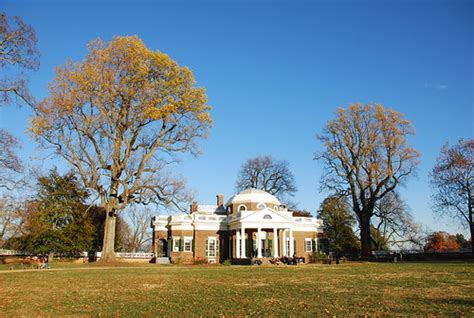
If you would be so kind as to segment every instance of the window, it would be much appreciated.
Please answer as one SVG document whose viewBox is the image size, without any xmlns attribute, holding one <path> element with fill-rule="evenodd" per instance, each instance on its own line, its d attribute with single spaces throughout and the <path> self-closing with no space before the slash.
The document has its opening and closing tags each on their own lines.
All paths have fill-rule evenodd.
<svg viewBox="0 0 474 318">
<path fill-rule="evenodd" d="M 272 219 L 272 216 L 268 214 L 267 214 L 265 215 L 264 215 L 263 219 L 267 220 Z"/>
<path fill-rule="evenodd" d="M 208 255 L 210 257 L 215 257 L 216 255 L 216 243 L 215 239 L 211 239 L 213 240 L 209 240 Z"/>
<path fill-rule="evenodd" d="M 260 210 L 261 210 L 266 208 L 266 206 L 264 203 L 260 203 L 257 205 L 257 209 Z"/>
<path fill-rule="evenodd" d="M 206 256 L 211 257 L 216 257 L 219 253 L 219 244 L 218 240 L 214 237 L 208 237 L 208 238 L 206 241 Z"/>
<path fill-rule="evenodd" d="M 241 211 L 246 211 L 246 206 L 242 204 L 240 205 L 239 205 L 238 209 L 239 213 Z"/>
<path fill-rule="evenodd" d="M 291 239 L 287 238 L 287 243 L 286 241 L 287 247 L 287 256 L 293 257 L 293 256 L 297 254 L 296 245 L 296 239 L 293 240 L 293 255 L 290 254 L 290 240 Z"/>
<path fill-rule="evenodd" d="M 193 248 L 192 250 L 192 237 L 185 237 L 184 240 L 184 251 L 187 252 L 192 252 Z"/>
<path fill-rule="evenodd" d="M 180 237 L 173 237 L 173 251 L 175 252 L 179 252 L 180 250 Z"/>
<path fill-rule="evenodd" d="M 310 238 L 306 238 L 305 241 L 305 252 L 311 252 L 313 251 L 312 246 L 312 239 Z"/>
</svg>

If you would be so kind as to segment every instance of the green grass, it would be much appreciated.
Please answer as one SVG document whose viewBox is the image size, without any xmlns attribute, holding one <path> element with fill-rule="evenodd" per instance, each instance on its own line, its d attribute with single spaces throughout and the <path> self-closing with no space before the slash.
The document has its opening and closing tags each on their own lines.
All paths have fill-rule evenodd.
<svg viewBox="0 0 474 318">
<path fill-rule="evenodd" d="M 51 270 L 9 270 L 0 267 L 0 316 L 62 316 L 66 315 L 83 316 L 236 316 L 251 315 L 294 316 L 363 315 L 474 316 L 474 263 L 441 263 L 400 263 L 396 264 L 368 263 L 359 263 L 335 265 L 320 265 L 251 267 L 237 266 L 191 266 L 187 267 L 147 265 L 117 265 L 106 267 L 99 265 L 81 265 L 53 264 Z"/>
</svg>

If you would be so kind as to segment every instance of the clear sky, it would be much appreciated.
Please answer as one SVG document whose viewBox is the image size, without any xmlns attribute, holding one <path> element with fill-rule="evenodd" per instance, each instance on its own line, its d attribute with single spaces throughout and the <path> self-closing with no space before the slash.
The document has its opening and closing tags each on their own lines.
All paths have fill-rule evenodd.
<svg viewBox="0 0 474 318">
<path fill-rule="evenodd" d="M 86 55 L 86 43 L 98 37 L 109 40 L 115 35 L 139 35 L 150 49 L 166 52 L 181 65 L 186 65 L 193 71 L 199 85 L 206 88 L 214 122 L 210 137 L 200 143 L 203 154 L 197 158 L 186 156 L 175 171 L 184 176 L 202 204 L 214 204 L 216 193 L 223 193 L 227 199 L 234 193 L 235 179 L 240 166 L 247 158 L 259 155 L 271 155 L 278 159 L 288 160 L 296 179 L 298 190 L 294 199 L 300 207 L 314 212 L 327 194 L 319 191 L 320 166 L 312 157 L 322 147 L 314 137 L 333 116 L 336 109 L 354 102 L 377 102 L 403 112 L 416 128 L 416 135 L 409 141 L 423 154 L 418 173 L 401 191 L 415 218 L 434 230 L 460 231 L 459 227 L 447 219 L 434 218 L 430 208 L 430 191 L 428 174 L 443 143 L 474 137 L 473 67 L 473 1 L 211 1 L 169 1 L 40 1 L 2 0 L 0 9 L 10 15 L 19 15 L 36 29 L 41 55 L 41 69 L 30 76 L 32 93 L 39 99 L 47 95 L 47 84 L 53 79 L 55 66 L 62 65 L 67 59 L 80 60 Z M 23 146 L 20 154 L 28 161 L 48 167 L 55 162 L 47 159 L 26 133 L 30 112 L 28 108 L 2 107 L 0 111 L 1 126 L 20 138 Z"/>
</svg>

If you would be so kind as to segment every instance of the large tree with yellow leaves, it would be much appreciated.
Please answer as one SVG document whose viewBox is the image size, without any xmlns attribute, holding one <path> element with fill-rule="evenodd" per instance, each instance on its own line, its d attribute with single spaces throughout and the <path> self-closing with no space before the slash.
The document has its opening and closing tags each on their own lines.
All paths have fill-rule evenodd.
<svg viewBox="0 0 474 318">
<path fill-rule="evenodd" d="M 106 213 L 102 259 L 106 261 L 114 258 L 114 244 L 116 217 L 118 212 L 131 203 L 178 204 L 184 184 L 165 173 L 165 167 L 175 160 L 177 153 L 185 152 L 196 153 L 196 138 L 205 137 L 212 123 L 204 89 L 196 86 L 193 74 L 187 67 L 181 67 L 166 54 L 148 49 L 137 36 L 126 37 L 115 37 L 108 43 L 99 39 L 89 43 L 87 57 L 81 62 L 69 62 L 56 70 L 56 77 L 49 87 L 49 95 L 36 107 L 31 129 L 41 143 L 54 148 L 56 154 L 67 160 L 79 175 L 85 187 L 96 193 Z"/>
<path fill-rule="evenodd" d="M 361 253 L 363 257 L 370 257 L 372 249 L 371 242 L 370 226 L 376 203 L 401 184 L 413 173 L 418 163 L 419 153 L 408 144 L 407 136 L 414 133 L 411 123 L 400 113 L 392 109 L 386 109 L 381 105 L 372 105 L 353 104 L 346 108 L 340 108 L 337 112 L 336 118 L 328 122 L 322 133 L 317 137 L 324 143 L 324 150 L 317 154 L 316 158 L 323 163 L 325 171 L 322 177 L 322 188 L 332 191 L 341 196 L 348 196 L 353 210 L 358 219 L 361 239 Z"/>
</svg>

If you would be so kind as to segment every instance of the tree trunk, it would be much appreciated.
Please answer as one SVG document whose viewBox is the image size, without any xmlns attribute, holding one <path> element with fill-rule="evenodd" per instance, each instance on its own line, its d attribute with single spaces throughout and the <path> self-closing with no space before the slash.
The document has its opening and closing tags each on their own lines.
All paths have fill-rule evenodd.
<svg viewBox="0 0 474 318">
<path fill-rule="evenodd" d="M 114 249 L 116 226 L 116 216 L 113 210 L 108 212 L 106 212 L 106 216 L 104 232 L 103 245 L 101 260 L 105 262 L 115 260 L 115 253 Z"/>
<path fill-rule="evenodd" d="M 473 239 L 474 233 L 474 224 L 472 221 L 470 225 L 471 242 L 471 251 L 473 258 L 474 256 L 474 243 Z"/>
<path fill-rule="evenodd" d="M 370 219 L 369 215 L 370 214 L 365 211 L 361 211 L 360 218 L 359 217 L 360 225 L 361 247 L 361 256 L 364 260 L 365 259 L 372 257 L 372 245 L 370 231 Z"/>
</svg>

